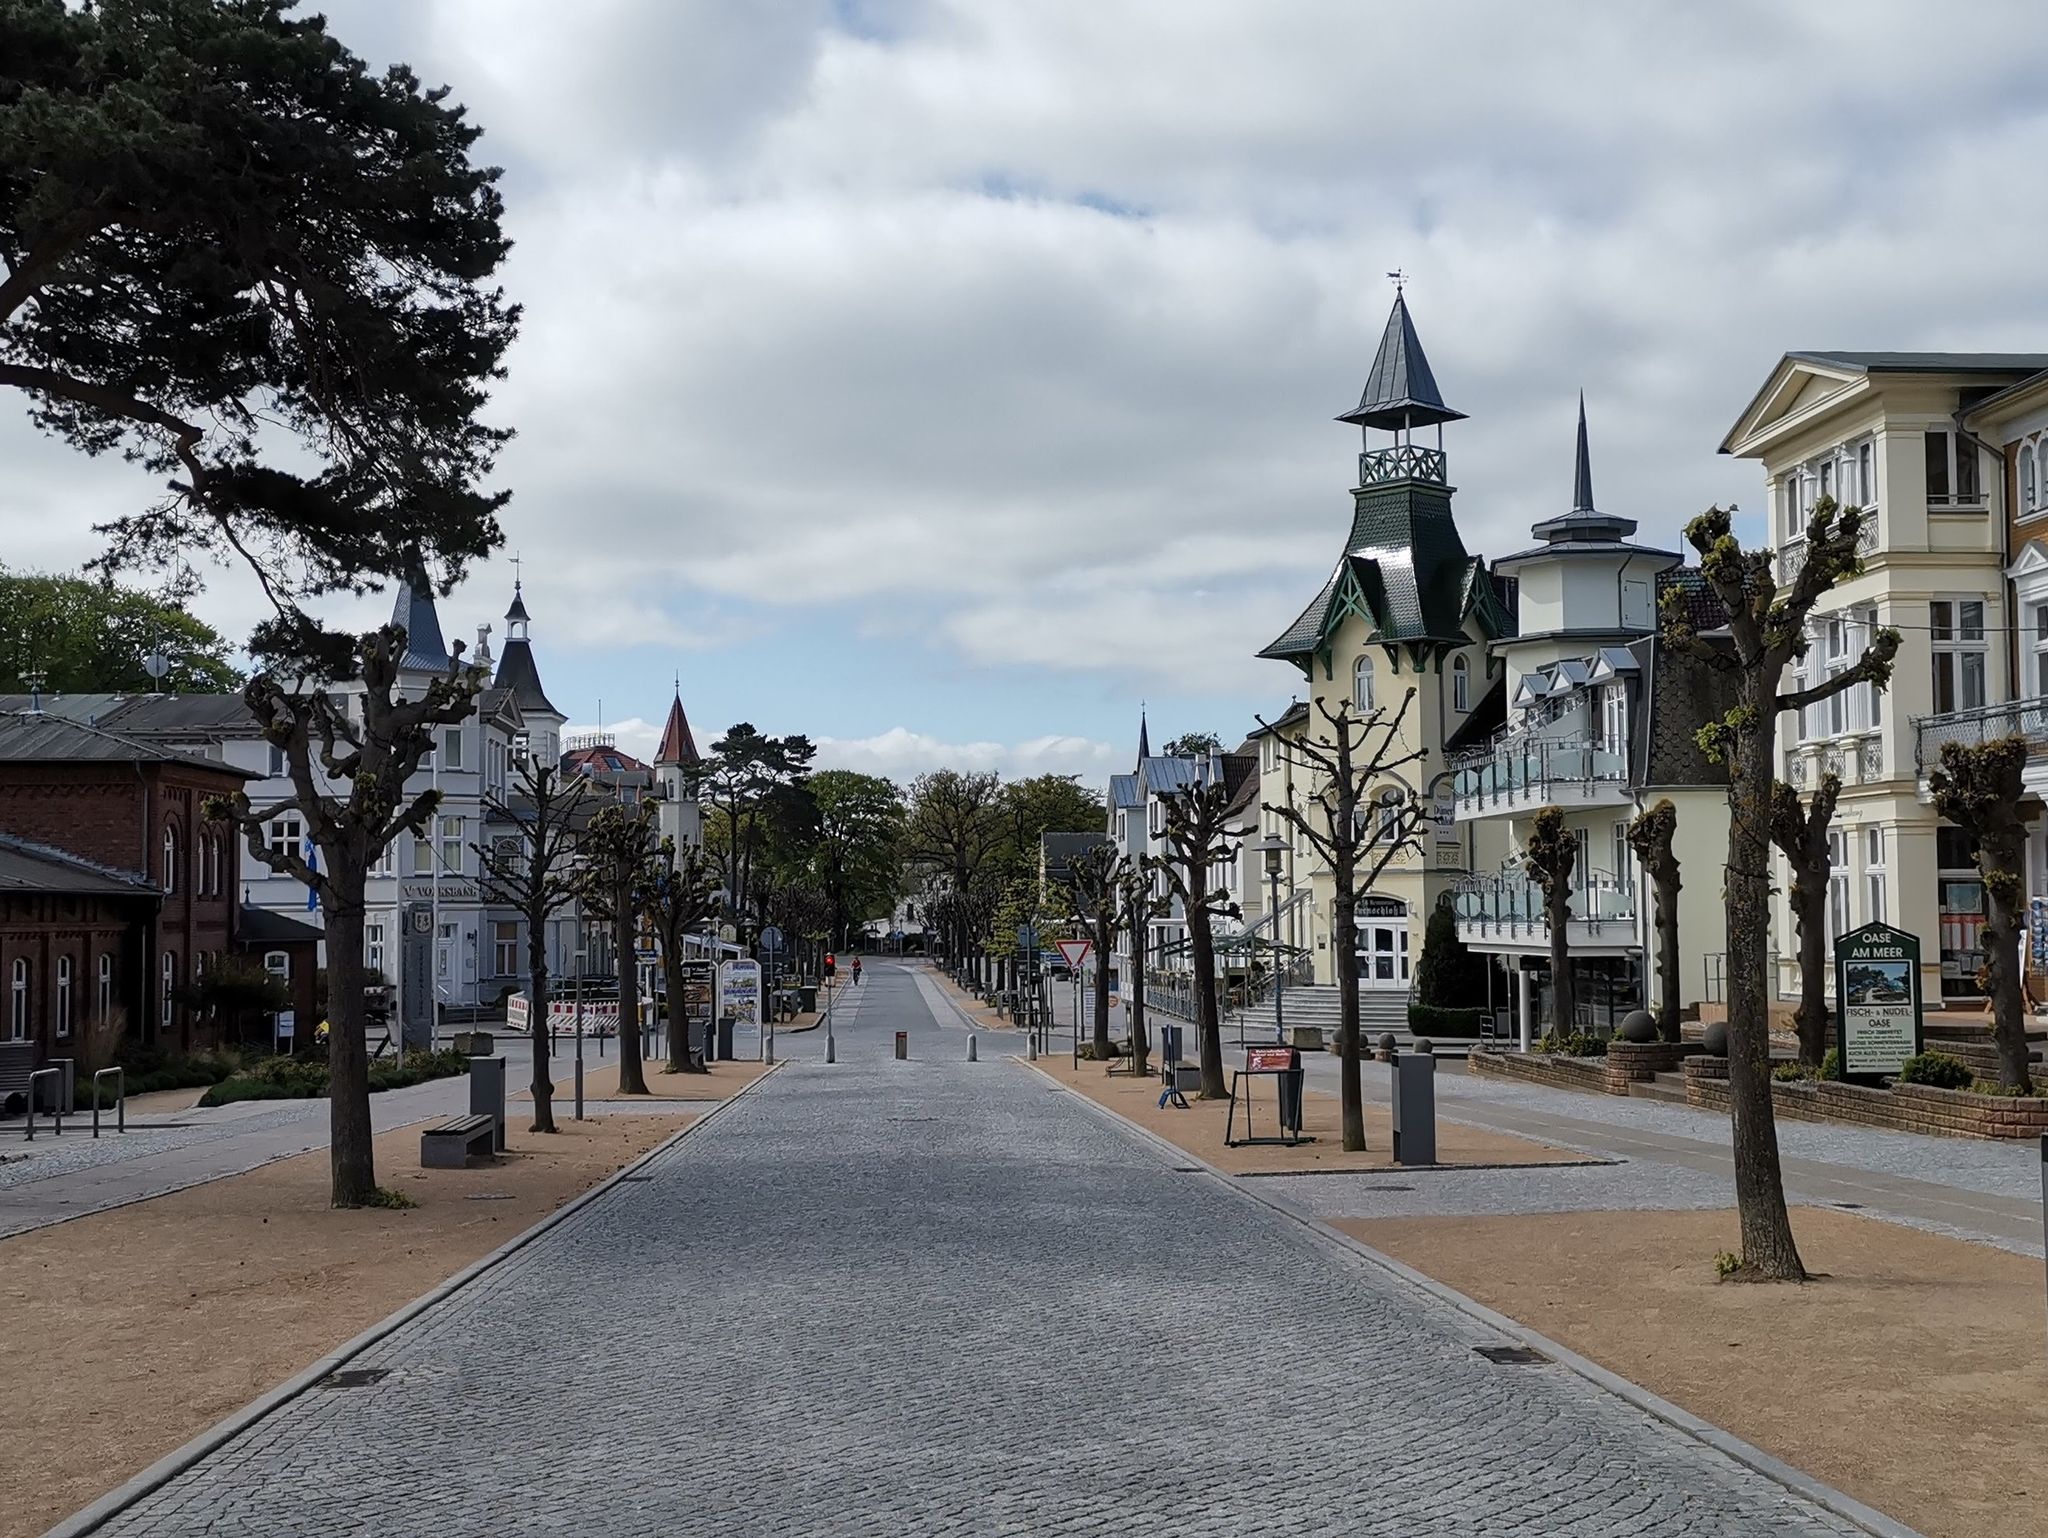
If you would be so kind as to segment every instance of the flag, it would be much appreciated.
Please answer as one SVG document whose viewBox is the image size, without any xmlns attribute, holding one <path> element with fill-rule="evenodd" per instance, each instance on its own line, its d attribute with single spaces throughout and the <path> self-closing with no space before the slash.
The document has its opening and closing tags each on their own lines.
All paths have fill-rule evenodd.
<svg viewBox="0 0 2048 1538">
<path fill-rule="evenodd" d="M 304 855 L 310 870 L 317 875 L 318 869 L 317 844 L 308 837 L 304 843 Z M 318 897 L 316 885 L 308 884 L 307 889 L 305 907 L 308 912 L 316 911 L 318 907 Z"/>
</svg>

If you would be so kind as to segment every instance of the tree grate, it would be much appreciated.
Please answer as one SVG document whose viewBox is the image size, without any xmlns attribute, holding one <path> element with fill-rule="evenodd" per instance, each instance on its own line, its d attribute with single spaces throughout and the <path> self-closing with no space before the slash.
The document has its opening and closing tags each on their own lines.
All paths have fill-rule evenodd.
<svg viewBox="0 0 2048 1538">
<path fill-rule="evenodd" d="M 1528 1365 L 1548 1363 L 1551 1359 L 1530 1347 L 1518 1345 L 1480 1346 L 1474 1348 L 1475 1352 L 1496 1365 Z"/>
<path fill-rule="evenodd" d="M 359 1368 L 342 1370 L 331 1373 L 321 1380 L 319 1386 L 338 1389 L 366 1387 L 381 1383 L 389 1374 L 390 1368 Z"/>
</svg>

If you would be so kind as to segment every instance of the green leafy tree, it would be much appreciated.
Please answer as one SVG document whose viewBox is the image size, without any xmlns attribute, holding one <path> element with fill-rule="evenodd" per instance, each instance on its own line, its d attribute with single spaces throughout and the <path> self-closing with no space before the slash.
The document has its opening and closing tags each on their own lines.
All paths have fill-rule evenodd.
<svg viewBox="0 0 2048 1538">
<path fill-rule="evenodd" d="M 1202 731 L 1189 731 L 1181 734 L 1167 743 L 1162 750 L 1163 756 L 1196 759 L 1202 759 L 1223 751 L 1223 741 L 1215 734 Z"/>
<path fill-rule="evenodd" d="M 1569 946 L 1570 904 L 1579 851 L 1578 841 L 1559 807 L 1547 806 L 1536 812 L 1523 853 L 1530 878 L 1540 891 L 1548 936 L 1551 980 L 1551 1030 L 1554 1037 L 1565 1038 L 1574 1033 L 1575 993 Z"/>
<path fill-rule="evenodd" d="M 1458 936 L 1454 911 L 1447 897 L 1432 908 L 1426 922 L 1422 953 L 1415 972 L 1416 999 L 1418 1003 L 1439 1008 L 1475 1008 L 1485 1004 L 1484 969 Z"/>
<path fill-rule="evenodd" d="M 1937 812 L 1970 836 L 1986 890 L 1987 910 L 1983 936 L 2001 1083 L 2023 1094 L 2032 1092 L 2030 1050 L 2027 1043 L 2020 938 L 2026 919 L 2025 859 L 2028 829 L 2019 807 L 2026 792 L 2023 771 L 2030 751 L 2024 737 L 2010 736 L 1977 746 L 1952 741 L 1942 745 L 1940 767 L 1929 777 Z"/>
<path fill-rule="evenodd" d="M 1079 784 L 1078 776 L 1046 774 L 1001 784 L 996 796 L 1005 831 L 1000 855 L 1013 870 L 1037 876 L 1042 838 L 1047 833 L 1100 832 L 1106 824 L 1103 797 Z"/>
<path fill-rule="evenodd" d="M 27 692 L 31 675 L 53 693 L 143 693 L 160 686 L 143 665 L 147 655 L 160 648 L 169 667 L 160 685 L 169 692 L 228 692 L 240 689 L 244 678 L 230 660 L 230 642 L 182 607 L 189 593 L 178 583 L 157 594 L 117 585 L 110 578 L 0 571 L 0 692 Z"/>
<path fill-rule="evenodd" d="M 1679 589 L 1667 591 L 1661 629 L 1668 644 L 1735 678 L 1739 703 L 1699 732 L 1702 749 L 1729 772 L 1730 823 L 1724 884 L 1727 932 L 1729 1078 L 1742 1274 L 1766 1280 L 1803 1280 L 1806 1275 L 1794 1241 L 1784 1197 L 1770 1078 L 1766 954 L 1769 933 L 1770 847 L 1777 720 L 1782 711 L 1803 709 L 1866 682 L 1879 689 L 1888 684 L 1900 637 L 1895 630 L 1880 630 L 1861 659 L 1815 687 L 1780 692 L 1787 667 L 1806 652 L 1806 625 L 1819 598 L 1860 568 L 1856 545 L 1866 515 L 1854 507 L 1840 514 L 1832 497 L 1819 499 L 1808 525 L 1804 558 L 1788 587 L 1780 588 L 1770 550 L 1745 551 L 1733 535 L 1729 511 L 1712 507 L 1685 529 L 1708 587 L 1727 615 L 1729 642 L 1715 645 L 1697 635 Z"/>
<path fill-rule="evenodd" d="M 402 65 L 375 75 L 329 33 L 321 16 L 292 17 L 282 0 L 0 0 L 0 389 L 19 391 L 35 424 L 85 453 L 122 452 L 165 487 L 152 503 L 107 525 L 104 568 L 170 567 L 198 553 L 242 560 L 276 609 L 249 647 L 264 668 L 244 692 L 271 741 L 284 749 L 295 794 L 276 809 L 298 809 L 320 849 L 317 881 L 293 853 L 270 859 L 253 830 L 265 813 L 237 806 L 257 858 L 316 887 L 326 921 L 329 961 L 333 1201 L 347 1207 L 378 1200 L 370 1145 L 361 987 L 364 875 L 390 838 L 430 815 L 433 802 L 404 795 L 435 727 L 467 716 L 480 680 L 458 666 L 411 702 L 396 697 L 402 630 L 332 635 L 301 612 L 302 599 L 440 571 L 448 582 L 502 540 L 496 515 L 507 494 L 482 489 L 508 433 L 479 419 L 519 318 L 491 279 L 507 251 L 496 172 L 469 159 L 480 130 Z M 351 720 L 321 702 L 335 681 L 367 683 Z"/>
<path fill-rule="evenodd" d="M 999 778 L 992 772 L 966 772 L 944 768 L 919 776 L 911 785 L 903 851 L 905 859 L 925 877 L 929 915 L 934 901 L 947 954 L 959 965 L 975 965 L 975 951 L 994 909 L 984 877 L 1008 836 L 1014 839 L 1017 825 L 1006 821 Z"/>
<path fill-rule="evenodd" d="M 706 846 L 729 894 L 729 907 L 737 916 L 751 916 L 757 925 L 763 909 L 756 878 L 767 858 L 771 822 L 802 816 L 803 808 L 789 794 L 802 783 L 817 749 L 801 734 L 773 738 L 747 722 L 740 722 L 713 743 L 709 754 L 686 771 L 688 789 L 710 809 L 705 822 Z"/>
<path fill-rule="evenodd" d="M 823 770 L 811 776 L 807 787 L 817 810 L 816 835 L 809 859 L 810 875 L 832 906 L 831 932 L 838 946 L 848 945 L 854 927 L 891 911 L 901 885 L 901 856 L 906 810 L 901 790 L 888 779 L 847 770 Z"/>
</svg>

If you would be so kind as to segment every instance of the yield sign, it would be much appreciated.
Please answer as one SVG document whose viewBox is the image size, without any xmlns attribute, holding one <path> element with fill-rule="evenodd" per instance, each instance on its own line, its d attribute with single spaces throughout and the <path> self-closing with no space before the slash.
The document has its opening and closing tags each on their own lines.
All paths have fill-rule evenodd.
<svg viewBox="0 0 2048 1538">
<path fill-rule="evenodd" d="M 1093 947 L 1092 941 L 1085 939 L 1064 939 L 1056 942 L 1057 947 L 1070 968 L 1077 968 L 1091 955 Z"/>
</svg>

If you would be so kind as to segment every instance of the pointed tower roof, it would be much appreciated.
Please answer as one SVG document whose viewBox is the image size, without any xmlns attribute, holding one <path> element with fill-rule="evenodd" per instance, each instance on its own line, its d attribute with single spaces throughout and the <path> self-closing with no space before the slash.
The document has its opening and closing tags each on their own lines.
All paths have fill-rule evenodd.
<svg viewBox="0 0 2048 1538">
<path fill-rule="evenodd" d="M 514 597 L 507 611 L 507 634 L 501 650 L 492 687 L 509 690 L 522 714 L 541 713 L 566 722 L 566 715 L 553 705 L 545 694 L 531 649 L 528 633 L 529 614 L 523 602 L 522 585 L 516 581 Z"/>
<path fill-rule="evenodd" d="M 403 668 L 444 672 L 450 667 L 451 661 L 439 621 L 431 582 L 426 574 L 423 562 L 416 553 L 408 563 L 408 570 L 397 590 L 391 623 L 404 628 L 407 634 L 406 650 L 400 664 Z"/>
<path fill-rule="evenodd" d="M 1551 544 L 1570 542 L 1614 542 L 1624 540 L 1635 533 L 1638 527 L 1637 520 L 1600 513 L 1594 506 L 1584 391 L 1580 395 L 1576 439 L 1573 504 L 1570 513 L 1534 524 L 1532 532 Z"/>
<path fill-rule="evenodd" d="M 1403 295 L 1398 292 L 1358 407 L 1336 419 L 1368 428 L 1394 430 L 1464 419 L 1465 414 L 1446 406 L 1418 338 Z"/>
<path fill-rule="evenodd" d="M 1149 733 L 1146 713 L 1141 705 L 1141 726 L 1138 747 L 1138 758 L 1141 764 L 1146 758 L 1152 757 L 1149 742 Z"/>
<path fill-rule="evenodd" d="M 677 688 L 654 763 L 658 766 L 683 765 L 699 762 L 702 758 L 696 745 Z"/>
</svg>

